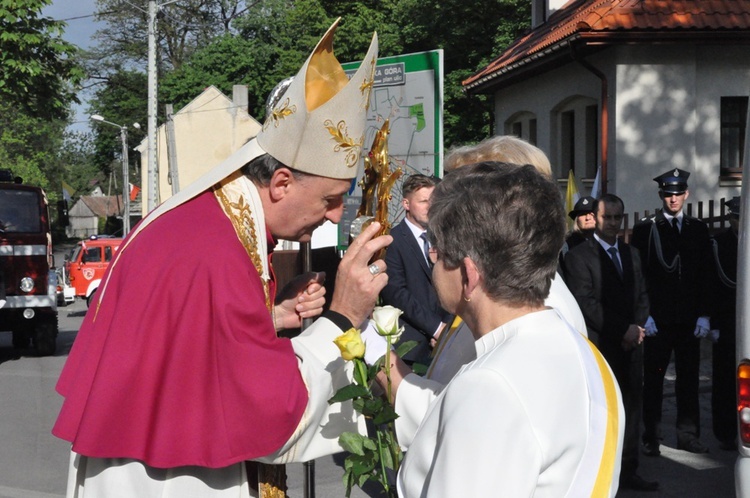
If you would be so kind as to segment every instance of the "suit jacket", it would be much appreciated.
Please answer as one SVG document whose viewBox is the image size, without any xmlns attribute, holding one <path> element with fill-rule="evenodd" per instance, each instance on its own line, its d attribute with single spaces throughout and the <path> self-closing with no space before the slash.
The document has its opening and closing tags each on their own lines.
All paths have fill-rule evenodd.
<svg viewBox="0 0 750 498">
<path fill-rule="evenodd" d="M 402 320 L 405 330 L 400 342 L 411 340 L 417 341 L 419 345 L 403 359 L 425 363 L 429 362 L 429 340 L 442 322 L 449 324 L 453 317 L 440 307 L 436 292 L 432 284 L 431 270 L 425 258 L 423 248 L 416 240 L 406 223 L 403 221 L 390 230 L 393 240 L 386 252 L 385 258 L 389 282 L 381 292 L 381 297 L 384 304 L 391 305 L 403 311 Z"/>
<path fill-rule="evenodd" d="M 694 325 L 698 317 L 710 314 L 709 284 L 711 265 L 709 234 L 706 224 L 694 217 L 684 215 L 680 237 L 675 235 L 671 226 L 662 212 L 641 220 L 634 226 L 631 242 L 632 246 L 638 249 L 643 260 L 651 307 L 651 314 L 657 325 Z"/>
<path fill-rule="evenodd" d="M 614 355 L 622 356 L 624 352 L 621 346 L 621 340 L 630 325 L 635 324 L 643 326 L 649 315 L 649 300 L 638 251 L 621 241 L 617 244 L 623 269 L 623 278 L 620 277 L 611 258 L 598 241 L 592 238 L 577 246 L 568 252 L 565 259 L 566 277 L 569 288 L 578 302 L 586 321 L 589 337 L 599 348 L 608 360 Z"/>
</svg>

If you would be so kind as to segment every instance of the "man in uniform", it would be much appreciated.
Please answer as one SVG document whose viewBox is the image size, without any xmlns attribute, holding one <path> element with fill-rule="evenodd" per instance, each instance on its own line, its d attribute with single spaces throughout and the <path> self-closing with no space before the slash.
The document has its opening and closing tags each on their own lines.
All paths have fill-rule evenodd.
<svg viewBox="0 0 750 498">
<path fill-rule="evenodd" d="M 737 435 L 736 420 L 737 414 L 736 391 L 736 293 L 739 219 L 740 215 L 740 197 L 735 197 L 725 203 L 728 208 L 730 228 L 715 235 L 712 239 L 712 258 L 714 263 L 712 325 L 711 338 L 714 342 L 712 353 L 712 414 L 713 432 L 723 450 L 737 451 Z"/>
<path fill-rule="evenodd" d="M 409 364 L 414 363 L 429 364 L 431 347 L 447 324 L 451 323 L 453 317 L 441 308 L 432 281 L 432 262 L 429 256 L 429 242 L 427 237 L 428 211 L 430 204 L 430 197 L 439 180 L 422 174 L 413 174 L 405 180 L 402 189 L 402 202 L 405 213 L 404 219 L 390 231 L 394 240 L 386 252 L 385 259 L 389 280 L 381 295 L 384 304 L 393 306 L 403 311 L 402 320 L 405 330 L 400 341 L 416 341 L 417 345 L 402 358 Z"/>
<path fill-rule="evenodd" d="M 329 310 L 295 340 L 276 337 L 278 329 L 298 327 L 302 318 L 321 312 L 320 282 L 314 278 L 303 280 L 289 299 L 278 302 L 270 256 L 278 238 L 306 241 L 324 220 L 340 221 L 344 197 L 357 173 L 377 52 L 375 35 L 359 70 L 349 79 L 332 53 L 333 36 L 338 20 L 327 32 L 284 93 L 276 100 L 260 133 L 214 169 L 156 209 L 125 240 L 110 268 L 84 321 L 56 388 L 66 398 L 52 433 L 73 444 L 67 496 L 122 496 L 203 497 L 252 496 L 255 477 L 247 460 L 271 462 L 305 461 L 341 450 L 337 438 L 342 431 L 363 430 L 364 424 L 349 407 L 326 402 L 339 388 L 350 383 L 350 371 L 332 340 L 367 317 L 387 280 L 382 259 L 370 264 L 371 257 L 390 242 L 390 236 L 372 238 L 380 227 L 376 222 L 353 241 L 339 267 Z"/>
<path fill-rule="evenodd" d="M 620 479 L 620 489 L 632 489 L 644 491 L 656 491 L 659 487 L 658 482 L 645 480 L 637 474 L 639 459 L 639 437 L 642 403 L 643 361 L 643 342 L 649 311 L 649 302 L 639 253 L 618 238 L 623 216 L 624 204 L 620 198 L 612 194 L 605 194 L 594 202 L 596 225 L 593 238 L 585 241 L 567 253 L 565 263 L 567 284 L 578 302 L 585 317 L 589 338 L 598 348 L 611 367 L 621 390 L 626 415 Z"/>
<path fill-rule="evenodd" d="M 675 356 L 677 412 L 676 424 L 678 448 L 694 453 L 705 453 L 709 449 L 699 441 L 700 431 L 698 387 L 699 383 L 700 339 L 709 333 L 710 325 L 708 316 L 710 304 L 705 294 L 708 284 L 710 258 L 708 229 L 705 223 L 684 213 L 683 206 L 689 195 L 687 180 L 690 174 L 680 169 L 673 169 L 655 178 L 664 207 L 658 214 L 641 220 L 634 226 L 631 244 L 639 250 L 643 261 L 651 308 L 650 313 L 656 325 L 647 335 L 644 346 L 644 381 L 643 414 L 645 429 L 642 440 L 644 454 L 651 456 L 659 456 L 660 428 L 664 377 L 673 351 Z"/>
</svg>

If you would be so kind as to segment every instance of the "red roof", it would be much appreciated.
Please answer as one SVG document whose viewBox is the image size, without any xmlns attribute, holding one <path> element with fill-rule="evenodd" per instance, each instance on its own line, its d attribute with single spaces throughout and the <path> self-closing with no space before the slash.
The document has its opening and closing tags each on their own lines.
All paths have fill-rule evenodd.
<svg viewBox="0 0 750 498">
<path fill-rule="evenodd" d="M 706 34 L 713 38 L 732 37 L 736 40 L 738 34 L 745 38 L 750 38 L 750 0 L 571 0 L 561 8 L 553 13 L 547 21 L 517 40 L 486 67 L 463 82 L 464 87 L 470 91 L 476 91 L 519 66 L 547 57 L 558 50 L 569 47 L 567 42 L 585 44 L 622 43 L 625 38 L 629 42 L 653 42 L 656 38 L 679 39 L 684 41 L 700 39 L 706 41 Z"/>
<path fill-rule="evenodd" d="M 120 215 L 122 214 L 123 210 L 122 195 L 118 195 L 116 196 L 81 196 L 80 199 L 97 217 L 103 218 Z"/>
</svg>

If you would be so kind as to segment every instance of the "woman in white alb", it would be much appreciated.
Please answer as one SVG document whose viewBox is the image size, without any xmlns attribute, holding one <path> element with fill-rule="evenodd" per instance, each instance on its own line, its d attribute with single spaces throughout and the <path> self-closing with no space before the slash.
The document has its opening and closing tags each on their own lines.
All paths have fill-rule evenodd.
<svg viewBox="0 0 750 498">
<path fill-rule="evenodd" d="M 558 252 L 564 236 L 564 212 L 556 185 L 531 168 L 498 163 L 480 163 L 452 172 L 434 191 L 430 211 L 430 233 L 437 255 L 433 278 L 442 306 L 463 318 L 474 335 L 477 358 L 462 368 L 432 402 L 417 430 L 398 475 L 398 490 L 401 497 L 510 496 L 565 497 L 614 496 L 617 487 L 624 420 L 619 392 L 609 367 L 598 352 L 554 310 L 543 305 L 556 269 Z M 399 383 L 397 367 L 394 382 Z"/>
</svg>

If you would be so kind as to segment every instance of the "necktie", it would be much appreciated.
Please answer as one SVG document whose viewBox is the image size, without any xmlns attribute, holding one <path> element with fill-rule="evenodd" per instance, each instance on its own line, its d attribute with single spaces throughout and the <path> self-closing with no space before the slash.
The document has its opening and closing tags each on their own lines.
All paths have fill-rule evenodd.
<svg viewBox="0 0 750 498">
<path fill-rule="evenodd" d="M 423 247 L 424 255 L 425 257 L 429 268 L 432 268 L 433 264 L 430 258 L 429 253 L 429 247 L 430 249 L 429 242 L 427 236 L 427 232 L 423 232 L 420 236 L 423 242 Z"/>
<path fill-rule="evenodd" d="M 680 233 L 678 222 L 678 220 L 675 216 L 672 220 L 672 229 L 675 235 L 679 237 Z"/>
<path fill-rule="evenodd" d="M 616 247 L 611 247 L 607 250 L 611 257 L 611 258 L 620 277 L 622 278 L 623 274 L 623 272 L 621 264 L 617 255 L 618 251 Z"/>
</svg>

